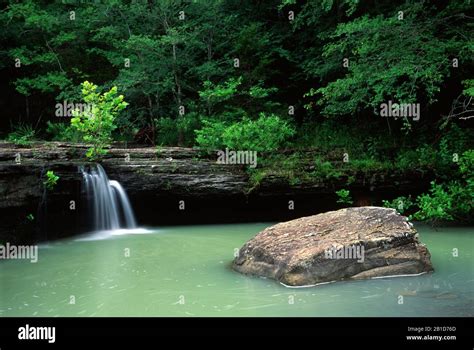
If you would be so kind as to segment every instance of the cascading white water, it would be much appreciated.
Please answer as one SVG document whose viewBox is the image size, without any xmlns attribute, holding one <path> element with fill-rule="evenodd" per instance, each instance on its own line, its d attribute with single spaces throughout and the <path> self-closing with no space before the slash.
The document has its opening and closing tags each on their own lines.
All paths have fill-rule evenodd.
<svg viewBox="0 0 474 350">
<path fill-rule="evenodd" d="M 113 180 L 109 180 L 105 171 L 98 163 L 95 167 L 91 167 L 87 172 L 83 167 L 82 170 L 85 191 L 87 197 L 90 202 L 91 206 L 95 230 L 116 230 L 122 228 L 136 228 L 136 223 L 133 211 L 125 191 L 118 181 Z"/>
</svg>

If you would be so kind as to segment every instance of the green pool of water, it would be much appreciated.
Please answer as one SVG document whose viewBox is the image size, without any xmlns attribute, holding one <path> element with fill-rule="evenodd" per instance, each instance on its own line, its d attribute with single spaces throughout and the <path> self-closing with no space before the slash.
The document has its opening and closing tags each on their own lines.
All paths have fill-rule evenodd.
<svg viewBox="0 0 474 350">
<path fill-rule="evenodd" d="M 421 239 L 431 251 L 435 273 L 418 276 L 335 283 L 306 288 L 287 288 L 274 281 L 244 276 L 229 269 L 235 250 L 269 224 L 244 224 L 174 227 L 160 228 L 146 234 L 115 235 L 108 237 L 87 236 L 56 242 L 40 246 L 38 263 L 21 260 L 9 260 L 0 263 L 0 316 L 474 316 L 474 228 L 446 228 L 435 230 L 425 226 L 417 226 Z M 458 256 L 453 256 L 453 249 L 458 249 Z"/>
</svg>

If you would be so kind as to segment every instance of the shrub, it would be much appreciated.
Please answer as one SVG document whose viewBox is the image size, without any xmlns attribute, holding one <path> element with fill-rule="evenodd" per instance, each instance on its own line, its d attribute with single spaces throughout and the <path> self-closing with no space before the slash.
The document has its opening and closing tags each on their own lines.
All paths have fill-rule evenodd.
<svg viewBox="0 0 474 350">
<path fill-rule="evenodd" d="M 431 221 L 446 220 L 450 221 L 455 220 L 472 220 L 474 208 L 474 150 L 468 150 L 462 154 L 459 160 L 459 179 L 453 180 L 445 184 L 438 184 L 434 182 L 431 183 L 431 188 L 428 194 L 423 194 L 417 198 L 417 204 L 419 209 L 414 215 L 414 219 Z"/>
<path fill-rule="evenodd" d="M 176 145 L 178 140 L 178 132 L 175 120 L 171 118 L 167 117 L 161 118 L 155 120 L 156 133 L 155 131 L 155 140 L 156 144 L 168 146 L 172 145 Z"/>
<path fill-rule="evenodd" d="M 75 128 L 71 125 L 69 125 L 62 123 L 55 123 L 48 121 L 47 124 L 46 132 L 51 136 L 51 140 L 54 141 L 80 142 L 83 137 L 82 133 Z"/>
<path fill-rule="evenodd" d="M 83 133 L 83 140 L 92 143 L 93 147 L 89 148 L 86 154 L 87 158 L 94 160 L 106 154 L 105 146 L 111 141 L 111 135 L 116 126 L 114 122 L 116 117 L 119 112 L 126 108 L 128 103 L 124 101 L 123 95 L 117 95 L 117 87 L 112 87 L 109 91 L 102 94 L 96 92 L 98 87 L 94 84 L 86 81 L 82 85 L 83 101 L 92 107 L 81 112 L 77 111 L 72 112 L 74 116 L 71 120 L 71 125 L 79 131 Z"/>
<path fill-rule="evenodd" d="M 199 116 L 195 113 L 189 113 L 175 119 L 167 117 L 160 118 L 155 120 L 156 130 L 155 142 L 160 145 L 171 146 L 177 145 L 184 146 L 193 146 L 195 142 L 195 130 L 200 128 L 201 124 Z"/>
<path fill-rule="evenodd" d="M 382 201 L 384 207 L 396 209 L 400 214 L 404 214 L 406 212 L 412 207 L 413 207 L 414 203 L 410 196 L 406 197 L 402 196 L 397 198 L 396 198 L 391 201 L 385 200 Z"/>
<path fill-rule="evenodd" d="M 433 170 L 437 176 L 444 180 L 451 178 L 457 174 L 458 170 L 454 165 L 453 161 L 455 154 L 458 154 L 467 149 L 472 148 L 472 141 L 474 138 L 474 133 L 468 129 L 463 129 L 452 123 L 441 138 L 437 146 L 425 144 L 420 146 L 415 149 L 404 149 L 400 150 L 395 163 L 395 167 L 402 170 L 416 169 L 421 168 L 426 169 L 428 168 Z"/>
<path fill-rule="evenodd" d="M 276 150 L 283 146 L 289 138 L 295 134 L 295 129 L 287 122 L 275 115 L 266 116 L 264 113 L 260 113 L 259 117 L 256 121 L 245 118 L 240 122 L 232 125 L 225 130 L 223 136 L 224 145 L 232 149 L 243 149 L 263 152 Z"/>
<path fill-rule="evenodd" d="M 336 193 L 338 197 L 337 203 L 343 204 L 346 205 L 352 205 L 353 203 L 352 196 L 351 198 L 350 191 L 345 189 L 341 189 L 341 190 L 336 191 Z"/>
<path fill-rule="evenodd" d="M 468 150 L 463 153 L 459 160 L 459 165 L 456 176 L 457 178 L 445 183 L 437 183 L 432 180 L 429 192 L 418 196 L 415 202 L 412 202 L 410 197 L 401 197 L 391 202 L 387 201 L 383 201 L 384 206 L 393 207 L 402 212 L 397 202 L 402 202 L 404 211 L 412 207 L 416 207 L 416 211 L 411 217 L 418 220 L 429 221 L 434 223 L 438 221 L 451 221 L 455 220 L 462 221 L 472 221 L 474 213 L 474 150 Z"/>
<path fill-rule="evenodd" d="M 195 130 L 196 136 L 196 143 L 202 148 L 208 150 L 214 150 L 224 148 L 223 135 L 227 127 L 226 123 L 219 121 L 202 120 L 203 127 L 199 130 Z"/>
<path fill-rule="evenodd" d="M 331 162 L 321 159 L 319 156 L 315 158 L 314 165 L 314 170 L 311 174 L 312 177 L 315 178 L 323 180 L 336 179 L 342 176 L 343 176 L 343 172 L 336 168 L 334 166 Z"/>
<path fill-rule="evenodd" d="M 451 213 L 453 209 L 452 197 L 442 184 L 437 184 L 433 181 L 431 184 L 430 194 L 421 194 L 417 199 L 417 205 L 420 209 L 412 216 L 418 220 L 426 220 L 430 221 L 445 220 L 452 220 L 454 219 Z"/>
<path fill-rule="evenodd" d="M 384 139 L 383 135 L 374 137 L 375 132 L 365 125 L 359 125 L 357 129 L 349 125 L 344 125 L 338 120 L 332 120 L 330 119 L 318 122 L 304 122 L 298 129 L 298 136 L 295 145 L 299 148 L 315 148 L 324 152 L 330 152 L 336 149 L 344 149 L 352 155 L 356 154 L 360 157 L 376 158 L 381 151 L 383 151 L 386 143 Z"/>
<path fill-rule="evenodd" d="M 352 160 L 348 163 L 346 163 L 346 166 L 353 171 L 369 172 L 374 171 L 384 171 L 393 169 L 392 163 L 388 161 L 379 161 L 372 158 L 368 158 L 366 159 L 356 159 Z"/>
<path fill-rule="evenodd" d="M 176 124 L 178 135 L 178 144 L 182 146 L 191 146 L 195 144 L 195 134 L 194 130 L 199 129 L 201 125 L 201 121 L 199 115 L 192 112 L 178 118 Z"/>
<path fill-rule="evenodd" d="M 31 125 L 25 124 L 18 124 L 18 125 L 14 127 L 12 132 L 8 134 L 7 139 L 7 141 L 13 142 L 14 144 L 22 146 L 28 146 L 36 137 L 36 132 Z"/>
<path fill-rule="evenodd" d="M 49 190 L 52 190 L 57 184 L 58 179 L 59 181 L 59 176 L 56 175 L 53 170 L 48 170 L 46 174 L 46 178 L 43 182 L 44 186 Z"/>
<path fill-rule="evenodd" d="M 245 117 L 242 121 L 228 125 L 219 121 L 203 121 L 204 127 L 200 130 L 196 131 L 197 136 L 196 140 L 199 146 L 206 149 L 217 149 L 227 147 L 232 149 L 249 150 L 263 152 L 276 150 L 284 146 L 288 139 L 295 134 L 295 130 L 288 122 L 273 114 L 267 116 L 263 113 L 260 113 L 259 117 L 256 121 Z"/>
</svg>

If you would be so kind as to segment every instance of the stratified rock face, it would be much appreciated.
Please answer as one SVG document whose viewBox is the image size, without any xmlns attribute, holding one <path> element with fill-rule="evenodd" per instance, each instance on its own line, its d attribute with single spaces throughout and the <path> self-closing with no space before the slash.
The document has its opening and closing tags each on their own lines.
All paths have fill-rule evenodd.
<svg viewBox="0 0 474 350">
<path fill-rule="evenodd" d="M 176 147 L 142 147 L 136 144 L 115 143 L 101 162 L 110 179 L 119 181 L 127 192 L 140 224 L 150 226 L 175 223 L 234 222 L 240 221 L 287 220 L 312 213 L 323 212 L 337 207 L 334 189 L 346 187 L 349 174 L 336 178 L 311 177 L 303 182 L 295 184 L 289 182 L 285 175 L 271 172 L 256 184 L 249 175 L 246 166 L 237 164 L 221 164 L 217 162 L 217 154 L 204 154 L 196 149 Z M 82 191 L 82 173 L 77 169 L 92 165 L 84 158 L 88 145 L 58 142 L 35 142 L 25 148 L 0 140 L 0 213 L 0 240 L 25 244 L 39 241 L 38 236 L 49 239 L 60 238 L 84 232 L 88 229 L 87 208 Z M 378 202 L 383 198 L 404 196 L 410 193 L 415 194 L 428 190 L 433 177 L 428 168 L 421 171 L 409 172 L 364 171 L 352 172 L 350 189 L 356 202 L 369 204 Z M 51 169 L 60 179 L 54 189 L 45 191 L 43 185 L 45 173 Z M 314 168 L 314 154 L 312 149 L 304 154 L 303 168 L 310 173 Z M 289 198 L 299 203 L 294 211 L 286 210 Z M 186 202 L 186 211 L 181 210 L 176 204 L 180 201 Z M 78 205 L 75 211 L 69 209 L 71 199 Z M 35 221 L 28 220 L 29 214 L 34 215 Z M 335 162 L 340 156 L 332 155 Z M 44 235 L 36 232 L 40 227 Z"/>
<path fill-rule="evenodd" d="M 385 276 L 417 274 L 433 270 L 428 249 L 419 242 L 417 232 L 407 220 L 393 209 L 374 207 L 359 207 L 337 210 L 281 223 L 267 228 L 246 243 L 240 250 L 233 263 L 233 268 L 242 273 L 275 279 L 286 285 L 293 286 L 302 286 L 346 279 L 362 279 Z"/>
</svg>

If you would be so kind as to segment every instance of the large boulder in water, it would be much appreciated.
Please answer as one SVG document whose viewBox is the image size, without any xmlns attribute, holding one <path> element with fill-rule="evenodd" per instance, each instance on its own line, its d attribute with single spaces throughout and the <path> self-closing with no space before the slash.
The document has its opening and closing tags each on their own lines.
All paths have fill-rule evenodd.
<svg viewBox="0 0 474 350">
<path fill-rule="evenodd" d="M 407 218 L 398 214 L 394 209 L 375 207 L 357 207 L 328 212 L 281 223 L 267 228 L 246 243 L 240 250 L 233 263 L 233 268 L 242 273 L 275 279 L 286 285 L 293 286 L 302 286 L 346 279 L 363 279 L 386 276 L 421 274 L 433 270 L 428 249 L 419 241 L 417 232 Z"/>
</svg>

